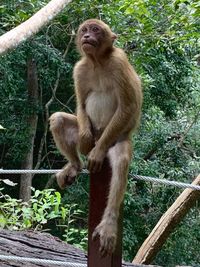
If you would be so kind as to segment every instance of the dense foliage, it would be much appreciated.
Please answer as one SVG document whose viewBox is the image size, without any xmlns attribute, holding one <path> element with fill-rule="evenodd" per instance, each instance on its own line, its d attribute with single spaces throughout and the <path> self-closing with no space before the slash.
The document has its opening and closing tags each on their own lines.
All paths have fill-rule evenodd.
<svg viewBox="0 0 200 267">
<path fill-rule="evenodd" d="M 73 112 L 75 108 L 72 75 L 72 69 L 78 57 L 74 43 L 74 34 L 80 22 L 88 18 L 97 17 L 106 21 L 118 35 L 116 45 L 124 48 L 128 55 L 130 60 L 142 78 L 144 95 L 143 113 L 141 126 L 134 140 L 134 157 L 129 171 L 133 173 L 187 182 L 191 182 L 198 174 L 200 169 L 200 73 L 199 64 L 200 12 L 199 1 L 168 0 L 156 1 L 152 0 L 122 1 L 81 1 L 75 0 L 53 21 L 36 36 L 5 56 L 1 57 L 0 74 L 0 124 L 7 130 L 0 130 L 0 167 L 7 169 L 21 167 L 21 162 L 30 145 L 28 141 L 29 126 L 27 122 L 27 117 L 33 110 L 37 112 L 39 118 L 34 148 L 34 167 L 47 168 L 61 168 L 65 162 L 56 149 L 49 134 L 45 131 L 48 123 L 48 115 L 58 110 Z M 1 227 L 9 227 L 13 225 L 11 217 L 16 220 L 16 225 L 18 229 L 34 227 L 53 229 L 52 224 L 57 224 L 57 229 L 54 233 L 74 244 L 78 244 L 85 248 L 85 235 L 87 227 L 85 217 L 79 209 L 88 214 L 88 177 L 82 175 L 73 186 L 62 193 L 63 205 L 60 204 L 60 196 L 58 192 L 50 191 L 41 191 L 45 186 L 48 176 L 36 176 L 33 181 L 34 189 L 33 193 L 32 206 L 28 208 L 16 200 L 16 191 L 6 187 L 6 191 L 11 195 L 3 195 L 1 214 Z M 141 182 L 135 182 L 130 177 L 125 200 L 124 223 L 124 258 L 131 261 L 142 243 L 161 216 L 174 201 L 181 191 L 180 189 Z M 185 264 L 197 266 L 200 261 L 198 249 L 200 245 L 200 226 L 199 203 L 197 203 L 196 208 L 192 209 L 168 240 L 154 261 L 155 264 L 169 266 Z M 0 5 L 0 33 L 2 34 L 27 19 L 49 1 L 29 0 L 13 1 L 9 0 Z M 29 107 L 27 100 L 27 61 L 31 56 L 36 60 L 39 84 L 39 105 L 35 107 Z M 70 221 L 70 226 L 64 221 L 63 212 L 69 214 L 70 206 L 75 214 L 75 221 Z M 40 205 L 41 198 L 46 200 L 45 214 Z M 69 231 L 65 234 L 59 224 L 64 224 Z M 30 215 L 35 212 L 36 221 L 29 221 Z M 10 206 L 15 207 L 16 211 L 12 215 Z M 18 176 L 5 178 L 19 179 Z"/>
<path fill-rule="evenodd" d="M 87 232 L 85 229 L 79 230 L 75 227 L 75 223 L 77 219 L 82 217 L 84 213 L 77 207 L 77 204 L 70 204 L 62 203 L 61 198 L 61 194 L 52 189 L 38 190 L 32 189 L 33 193 L 32 197 L 29 204 L 20 200 L 11 197 L 3 192 L 3 188 L 0 188 L 0 203 L 1 207 L 0 220 L 0 227 L 5 228 L 11 230 L 23 230 L 28 229 L 41 230 L 45 228 L 49 231 L 55 235 L 60 235 L 66 242 L 71 243 L 78 247 L 85 248 L 86 246 L 86 237 Z"/>
</svg>

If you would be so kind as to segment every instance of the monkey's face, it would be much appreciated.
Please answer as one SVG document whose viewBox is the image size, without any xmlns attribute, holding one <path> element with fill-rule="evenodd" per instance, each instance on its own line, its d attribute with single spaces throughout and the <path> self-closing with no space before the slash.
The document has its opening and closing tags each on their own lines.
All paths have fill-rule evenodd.
<svg viewBox="0 0 200 267">
<path fill-rule="evenodd" d="M 96 51 L 101 47 L 102 41 L 104 37 L 104 33 L 102 28 L 98 25 L 96 24 L 86 24 L 82 26 L 83 27 L 79 30 L 80 38 L 80 42 L 81 48 L 86 54 L 90 54 L 95 52 Z"/>
<path fill-rule="evenodd" d="M 95 55 L 102 52 L 108 48 L 111 48 L 113 44 L 113 41 L 116 37 L 107 26 L 103 22 L 96 20 L 88 20 L 82 24 L 79 28 L 77 35 L 77 45 L 81 53 L 82 52 L 83 52 L 87 55 L 93 54 Z"/>
</svg>

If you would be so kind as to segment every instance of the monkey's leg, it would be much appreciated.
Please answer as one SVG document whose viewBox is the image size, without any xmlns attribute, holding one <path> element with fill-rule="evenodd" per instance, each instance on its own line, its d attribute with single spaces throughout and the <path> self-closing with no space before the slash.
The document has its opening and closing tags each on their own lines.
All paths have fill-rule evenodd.
<svg viewBox="0 0 200 267">
<path fill-rule="evenodd" d="M 67 158 L 69 162 L 58 174 L 57 172 L 56 176 L 58 184 L 61 188 L 65 188 L 67 184 L 68 186 L 74 182 L 75 178 L 82 167 L 82 163 L 80 159 L 77 151 L 78 135 L 78 126 L 77 119 L 75 115 L 69 114 L 62 112 L 57 112 L 52 114 L 50 118 L 50 129 L 57 147 L 63 156 Z"/>
<path fill-rule="evenodd" d="M 120 206 L 123 200 L 125 191 L 126 190 L 127 180 L 128 167 L 131 159 L 132 149 L 131 143 L 129 139 L 116 143 L 116 145 L 110 148 L 108 152 L 109 161 L 112 168 L 112 175 L 109 193 L 107 205 L 100 223 L 96 228 L 93 234 L 93 239 L 99 234 L 100 242 L 100 251 L 103 256 L 107 254 L 111 254 L 114 250 L 116 245 L 117 235 L 117 230 L 118 221 Z"/>
</svg>

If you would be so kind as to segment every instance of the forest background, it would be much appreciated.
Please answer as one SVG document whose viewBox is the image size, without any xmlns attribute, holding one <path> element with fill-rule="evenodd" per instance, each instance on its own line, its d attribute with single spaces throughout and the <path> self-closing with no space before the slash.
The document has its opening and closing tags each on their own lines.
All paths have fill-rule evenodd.
<svg viewBox="0 0 200 267">
<path fill-rule="evenodd" d="M 142 79 L 144 95 L 143 114 L 140 128 L 133 138 L 134 146 L 134 156 L 130 168 L 131 173 L 190 183 L 199 174 L 200 166 L 200 61 L 200 1 L 170 0 L 104 1 L 79 1 L 75 0 L 51 22 L 36 35 L 5 56 L 1 56 L 0 73 L 0 123 L 5 129 L 0 131 L 0 168 L 7 169 L 35 168 L 48 169 L 59 169 L 66 163 L 55 147 L 48 129 L 48 116 L 56 111 L 75 112 L 75 102 L 72 76 L 73 66 L 79 58 L 74 42 L 75 33 L 79 24 L 87 18 L 99 18 L 105 21 L 118 36 L 116 46 L 123 48 Z M 60 191 L 50 175 L 37 175 L 26 177 L 32 185 L 32 195 L 29 207 L 23 200 L 31 198 L 23 175 L 1 175 L 0 203 L 1 201 L 0 220 L 0 227 L 16 230 L 33 228 L 48 231 L 74 245 L 87 249 L 87 241 L 88 187 L 89 183 L 87 175 L 80 175 L 75 184 L 64 191 Z M 123 257 L 127 260 L 131 261 L 141 245 L 159 219 L 180 193 L 182 189 L 135 181 L 130 176 L 124 204 L 124 220 Z M 153 262 L 164 266 L 173 266 L 177 264 L 198 266 L 200 255 L 198 249 L 200 245 L 200 224 L 199 201 L 171 235 Z M 43 0 L 0 0 L 0 31 L 1 35 L 26 20 L 45 5 L 49 1 Z"/>
</svg>

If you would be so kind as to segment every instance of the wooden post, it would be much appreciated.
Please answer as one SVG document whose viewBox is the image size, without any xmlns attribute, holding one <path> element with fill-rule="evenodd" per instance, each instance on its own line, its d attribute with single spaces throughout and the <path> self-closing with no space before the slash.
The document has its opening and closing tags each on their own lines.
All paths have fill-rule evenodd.
<svg viewBox="0 0 200 267">
<path fill-rule="evenodd" d="M 101 220 L 103 213 L 107 203 L 107 198 L 110 185 L 111 176 L 112 172 L 108 160 L 105 160 L 101 172 L 94 174 L 90 174 L 90 193 L 89 216 L 89 222 L 88 245 L 88 267 L 122 267 L 122 212 L 120 212 L 118 227 L 118 239 L 116 248 L 114 253 L 110 256 L 102 257 L 99 252 L 99 239 L 92 241 L 92 235 L 94 230 Z"/>
</svg>

